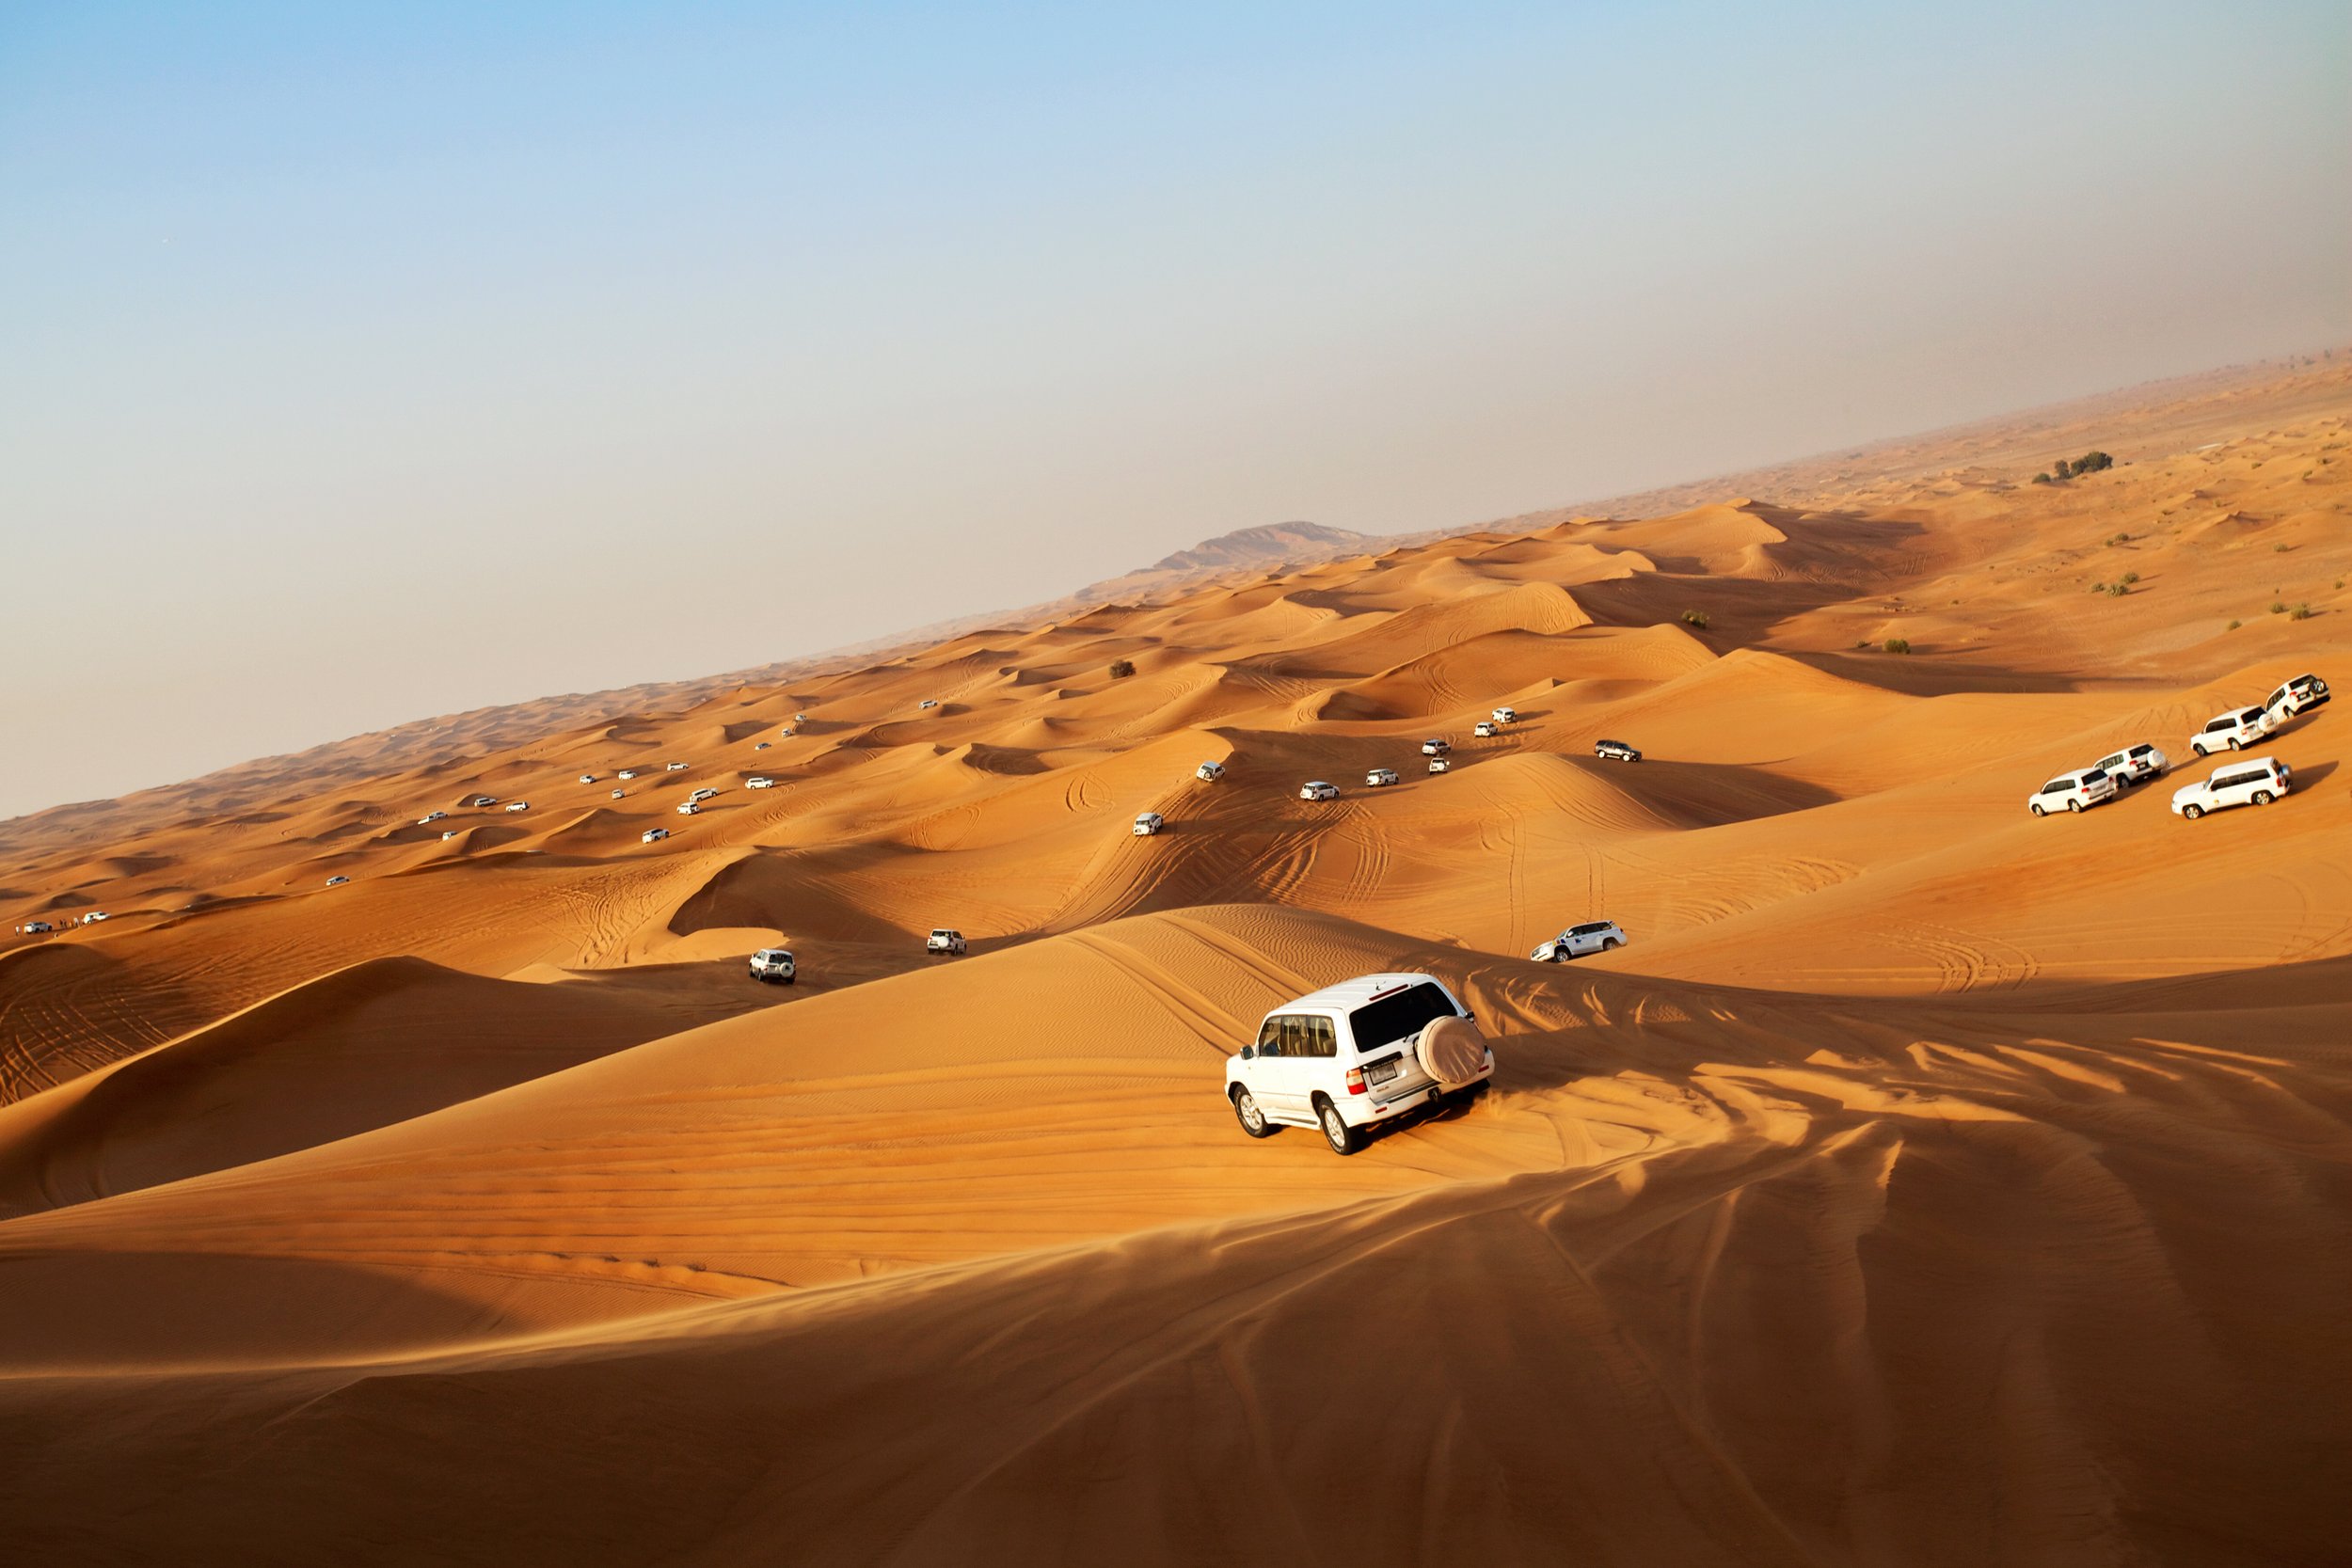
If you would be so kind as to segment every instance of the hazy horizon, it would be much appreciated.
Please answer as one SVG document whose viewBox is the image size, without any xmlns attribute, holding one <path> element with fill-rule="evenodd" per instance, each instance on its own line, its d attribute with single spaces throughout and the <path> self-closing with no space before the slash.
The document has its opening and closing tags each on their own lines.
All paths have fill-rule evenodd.
<svg viewBox="0 0 2352 1568">
<path fill-rule="evenodd" d="M 396 12 L 28 7 L 0 17 L 0 508 L 8 551 L 0 608 L 18 642 L 0 685 L 0 735 L 41 765 L 0 773 L 0 817 L 139 788 L 444 712 L 747 668 L 1059 594 L 1234 529 L 1301 519 L 1375 534 L 1454 526 L 1718 474 L 2228 364 L 2338 345 L 2352 334 L 2346 15 L 2299 4 L 1925 12 L 1341 8 L 1136 18 L 1036 8 L 993 23 L 938 8 L 828 10 L 405 8 Z"/>
</svg>

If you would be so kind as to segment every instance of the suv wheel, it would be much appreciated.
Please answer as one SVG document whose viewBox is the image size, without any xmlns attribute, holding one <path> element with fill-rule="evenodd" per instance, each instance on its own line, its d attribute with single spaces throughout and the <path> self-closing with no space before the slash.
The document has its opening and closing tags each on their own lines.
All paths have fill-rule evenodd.
<svg viewBox="0 0 2352 1568">
<path fill-rule="evenodd" d="M 1278 1129 L 1264 1115 L 1246 1085 L 1236 1085 L 1232 1092 L 1232 1100 L 1237 1118 L 1246 1133 L 1254 1138 L 1265 1138 Z"/>
<path fill-rule="evenodd" d="M 2229 749 L 2235 751 L 2240 749 L 2241 744 L 2239 739 L 2235 736 L 2232 736 L 2227 743 Z"/>
<path fill-rule="evenodd" d="M 2201 742 L 2192 742 L 2192 750 L 2200 758 L 2208 757 L 2209 753 Z"/>
<path fill-rule="evenodd" d="M 2274 797 L 2271 791 L 2260 790 L 2253 793 L 2251 799 L 2253 803 L 2260 805 L 2266 805 L 2272 803 Z"/>
<path fill-rule="evenodd" d="M 2078 799 L 2070 799 L 2067 802 L 2067 806 L 2070 813 L 2078 814 L 2083 810 L 2083 802 Z"/>
<path fill-rule="evenodd" d="M 2192 821 L 2204 816 L 2204 808 L 2201 805 L 2192 802 L 2183 807 L 2183 815 Z"/>
<path fill-rule="evenodd" d="M 1320 1125 L 1327 1144 L 1335 1153 L 1343 1156 L 1353 1155 L 1361 1146 L 1359 1132 L 1345 1121 L 1332 1101 L 1326 1097 L 1317 1096 L 1315 1105 Z"/>
<path fill-rule="evenodd" d="M 2037 817 L 2041 817 L 2046 815 L 2045 809 L 2039 802 L 2032 802 L 2029 807 L 2031 814 Z"/>
</svg>

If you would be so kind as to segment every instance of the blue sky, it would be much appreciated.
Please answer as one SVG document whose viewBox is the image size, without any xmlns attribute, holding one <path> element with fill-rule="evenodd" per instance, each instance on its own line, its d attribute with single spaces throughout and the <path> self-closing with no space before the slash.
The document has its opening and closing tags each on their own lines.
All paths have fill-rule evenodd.
<svg viewBox="0 0 2352 1568">
<path fill-rule="evenodd" d="M 1301 517 L 1375 532 L 1450 525 L 1724 470 L 2163 375 L 2352 339 L 2352 25 L 2343 6 L 1218 7 L 16 6 L 0 9 L 0 602 L 16 653 L 0 671 L 0 733 L 46 765 L 0 772 L 0 816 L 479 704 L 736 668 L 1055 594 L 1228 529 Z"/>
</svg>

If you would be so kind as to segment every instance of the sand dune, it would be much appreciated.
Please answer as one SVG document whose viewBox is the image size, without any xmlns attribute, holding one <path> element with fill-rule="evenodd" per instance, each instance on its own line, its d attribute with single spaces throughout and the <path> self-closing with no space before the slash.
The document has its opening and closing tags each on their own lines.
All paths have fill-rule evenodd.
<svg viewBox="0 0 2352 1568">
<path fill-rule="evenodd" d="M 2299 717 L 2262 743 L 2296 769 L 2287 799 L 2188 824 L 2166 809 L 2200 723 L 2307 670 L 2352 681 L 2352 377 L 2334 366 L 2018 420 L 1611 515 L 1547 515 L 1249 577 L 1216 562 L 1137 574 L 1127 599 L 837 668 L 468 720 L 444 753 L 401 733 L 7 826 L 0 857 L 9 925 L 103 909 L 109 921 L 0 940 L 0 1522 L 28 1560 L 1170 1561 L 2318 1564 L 2342 1558 L 2352 1461 L 2352 871 L 2341 705 Z M 1492 1090 L 1337 1159 L 1306 1131 L 1249 1142 L 1217 1096 L 1223 1063 L 1270 1006 L 1327 981 L 1404 967 L 1445 977 L 1496 1040 Z M 2026 815 L 2034 785 L 2139 739 L 2164 747 L 2176 773 L 2078 817 Z M 1525 955 L 1569 922 L 1611 917 L 1629 944 L 1564 968 Z M 2054 456 L 2100 445 L 2125 461 L 2064 485 L 2029 483 Z M 743 955 L 780 942 L 801 959 L 794 988 L 755 986 Z M 968 957 L 926 957 L 933 926 L 962 930 Z"/>
</svg>

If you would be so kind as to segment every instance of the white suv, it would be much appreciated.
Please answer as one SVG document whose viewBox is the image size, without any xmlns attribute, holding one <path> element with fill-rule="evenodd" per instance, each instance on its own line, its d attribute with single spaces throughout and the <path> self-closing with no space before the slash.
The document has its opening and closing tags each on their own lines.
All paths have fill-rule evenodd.
<svg viewBox="0 0 2352 1568">
<path fill-rule="evenodd" d="M 926 942 L 926 953 L 961 955 L 966 952 L 966 942 L 961 932 L 950 928 L 935 928 L 930 934 Z"/>
<path fill-rule="evenodd" d="M 657 827 L 646 831 L 641 836 L 641 843 L 650 844 L 668 839 L 671 835 L 669 829 Z"/>
<path fill-rule="evenodd" d="M 1340 793 L 1336 785 L 1325 781 L 1311 781 L 1304 784 L 1299 791 L 1299 798 L 1303 800 L 1316 801 L 1336 800 Z"/>
<path fill-rule="evenodd" d="M 755 776 L 746 781 L 745 785 L 746 789 L 770 789 L 775 787 L 775 780 L 767 776 Z"/>
<path fill-rule="evenodd" d="M 1396 784 L 1399 781 L 1399 776 L 1394 769 L 1384 768 L 1370 769 L 1365 776 L 1366 786 L 1379 787 Z"/>
<path fill-rule="evenodd" d="M 1570 958 L 1607 951 L 1626 944 L 1626 933 L 1613 921 L 1597 921 L 1573 926 L 1532 951 L 1530 958 L 1537 962 L 1564 962 Z"/>
<path fill-rule="evenodd" d="M 1442 737 L 1431 737 L 1423 741 L 1421 750 L 1425 756 L 1445 756 L 1451 752 L 1450 742 Z"/>
<path fill-rule="evenodd" d="M 2075 813 L 2113 799 L 2118 792 L 2115 781 L 2100 768 L 2095 767 L 2062 774 L 2047 782 L 2029 797 L 2029 810 L 2038 817 L 2061 808 Z"/>
<path fill-rule="evenodd" d="M 1491 737 L 1500 734 L 1501 727 L 1496 721 L 1489 720 L 1483 720 L 1476 722 L 1473 728 L 1473 735 L 1479 737 Z"/>
<path fill-rule="evenodd" d="M 767 983 L 794 984 L 796 976 L 796 960 L 789 949 L 771 948 L 754 952 L 749 960 L 749 974 L 752 978 Z"/>
<path fill-rule="evenodd" d="M 2169 769 L 2169 757 L 2153 745 L 2141 743 L 2101 758 L 2092 766 L 2104 771 L 2120 785 L 2126 786 L 2162 776 Z"/>
<path fill-rule="evenodd" d="M 2170 805 L 2173 812 L 2194 821 L 2210 811 L 2244 804 L 2266 805 L 2290 791 L 2292 776 L 2290 767 L 2271 756 L 2232 762 L 2218 768 L 2205 781 L 2186 784 L 2175 792 Z"/>
<path fill-rule="evenodd" d="M 1468 1012 L 1441 982 L 1426 974 L 1394 972 L 1344 981 L 1287 1003 L 1265 1016 L 1255 1041 L 1226 1060 L 1225 1093 L 1245 1132 L 1262 1139 L 1285 1125 L 1318 1128 L 1334 1152 L 1349 1155 L 1361 1147 L 1365 1130 L 1491 1079 L 1495 1057 Z"/>
<path fill-rule="evenodd" d="M 2293 678 L 2273 691 L 2264 705 L 2272 718 L 2274 725 L 2327 704 L 2331 696 L 2327 683 L 2314 674 L 2306 673 Z"/>
<path fill-rule="evenodd" d="M 1518 719 L 1517 710 L 1507 705 L 1491 709 L 1490 720 L 1498 725 L 1507 725 L 1516 722 Z"/>
<path fill-rule="evenodd" d="M 2277 722 L 2265 708 L 2256 706 L 2230 710 L 2213 718 L 2191 741 L 2191 748 L 2201 758 L 2221 749 L 2236 750 L 2259 740 L 2270 733 Z"/>
<path fill-rule="evenodd" d="M 1147 811 L 1138 815 L 1134 822 L 1132 832 L 1135 836 L 1152 836 L 1159 832 L 1165 826 L 1165 819 L 1161 814 Z"/>
<path fill-rule="evenodd" d="M 1223 777 L 1225 769 L 1220 763 L 1213 760 L 1202 762 L 1196 770 L 1196 777 L 1204 782 L 1216 782 Z"/>
</svg>

